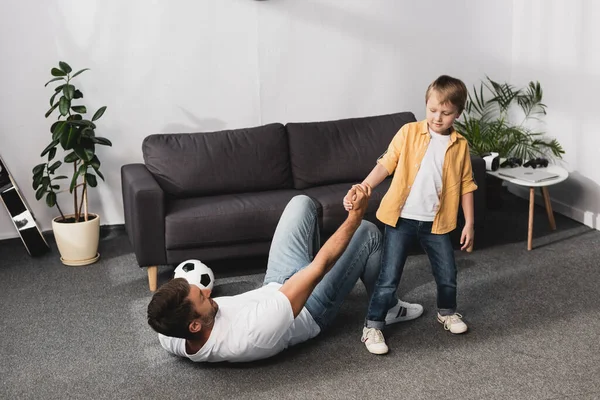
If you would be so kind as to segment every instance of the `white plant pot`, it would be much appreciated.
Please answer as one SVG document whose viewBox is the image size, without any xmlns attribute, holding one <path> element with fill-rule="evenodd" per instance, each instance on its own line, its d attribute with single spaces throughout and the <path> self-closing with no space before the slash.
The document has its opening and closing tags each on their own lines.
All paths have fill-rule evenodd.
<svg viewBox="0 0 600 400">
<path fill-rule="evenodd" d="M 57 246 L 59 250 L 63 264 L 70 266 L 80 266 L 92 264 L 99 259 L 98 247 L 99 241 L 99 237 L 100 219 L 99 215 L 88 213 L 88 221 L 73 223 L 58 222 L 62 217 L 55 217 L 52 222 L 52 226 Z M 64 216 L 67 218 L 74 218 L 73 214 Z"/>
</svg>

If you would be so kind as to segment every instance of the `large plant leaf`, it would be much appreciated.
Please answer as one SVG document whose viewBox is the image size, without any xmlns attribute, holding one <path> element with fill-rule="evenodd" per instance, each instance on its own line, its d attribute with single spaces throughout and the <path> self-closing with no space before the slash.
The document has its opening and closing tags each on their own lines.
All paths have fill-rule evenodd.
<svg viewBox="0 0 600 400">
<path fill-rule="evenodd" d="M 86 107 L 82 105 L 78 105 L 76 106 L 72 106 L 71 109 L 76 112 L 78 113 L 82 113 L 83 114 L 87 112 Z"/>
<path fill-rule="evenodd" d="M 36 165 L 32 170 L 33 175 L 36 175 L 43 171 L 45 169 L 46 163 L 43 163 Z"/>
<path fill-rule="evenodd" d="M 52 161 L 55 157 L 57 152 L 57 148 L 55 147 L 49 151 L 48 157 L 48 161 Z"/>
<path fill-rule="evenodd" d="M 85 148 L 81 146 L 75 146 L 73 149 L 80 159 L 85 160 L 83 161 L 88 162 L 94 157 L 94 153 L 93 149 Z"/>
<path fill-rule="evenodd" d="M 72 79 L 84 72 L 84 71 L 89 70 L 89 68 L 85 68 L 83 69 L 78 71 L 74 74 L 71 76 L 71 80 Z"/>
<path fill-rule="evenodd" d="M 58 104 L 54 104 L 46 113 L 45 116 L 46 118 L 58 107 L 59 103 L 56 103 Z"/>
<path fill-rule="evenodd" d="M 47 82 L 44 86 L 47 87 L 48 84 L 55 81 L 64 80 L 64 78 L 62 77 L 58 77 L 54 78 Z"/>
<path fill-rule="evenodd" d="M 53 133 L 52 137 L 54 141 L 55 140 L 59 140 L 60 141 L 62 136 L 67 130 L 69 128 L 69 124 L 67 122 L 63 121 L 58 121 L 51 129 Z"/>
<path fill-rule="evenodd" d="M 52 165 L 48 167 L 49 173 L 54 174 L 55 170 L 61 166 L 62 164 L 62 162 L 61 161 L 57 161 L 52 164 Z"/>
<path fill-rule="evenodd" d="M 102 145 L 108 146 L 112 146 L 112 145 L 111 141 L 105 138 L 99 137 L 93 137 L 92 139 L 94 142 L 95 143 Z"/>
<path fill-rule="evenodd" d="M 40 188 L 36 190 L 35 197 L 38 201 L 43 197 L 46 192 L 43 187 L 40 187 Z"/>
<path fill-rule="evenodd" d="M 65 97 L 69 100 L 72 100 L 74 96 L 75 91 L 75 87 L 72 85 L 68 84 L 63 87 L 63 93 Z"/>
<path fill-rule="evenodd" d="M 105 181 L 105 179 L 102 173 L 97 169 L 95 169 L 96 174 L 104 181 Z"/>
<path fill-rule="evenodd" d="M 41 175 L 35 175 L 33 179 L 33 181 L 32 186 L 33 190 L 37 190 L 41 184 L 43 176 Z"/>
<path fill-rule="evenodd" d="M 75 161 L 79 160 L 79 156 L 73 151 L 66 156 L 65 155 L 64 162 L 69 163 L 75 162 Z"/>
<path fill-rule="evenodd" d="M 70 115 L 67 119 L 67 121 L 71 121 L 75 124 L 73 125 L 84 125 L 83 117 L 79 114 L 72 114 L 74 115 Z M 78 121 L 76 124 L 75 121 Z"/>
<path fill-rule="evenodd" d="M 92 121 L 95 121 L 99 119 L 103 115 L 106 110 L 106 108 L 108 107 L 104 106 L 99 109 L 98 109 L 92 118 Z M 95 126 L 94 127 L 95 129 Z"/>
<path fill-rule="evenodd" d="M 57 140 L 53 140 L 42 152 L 40 155 L 40 157 L 44 157 L 50 150 L 58 145 L 59 141 Z"/>
<path fill-rule="evenodd" d="M 69 188 L 69 192 L 72 193 L 75 188 L 77 184 L 77 180 L 79 176 L 78 170 L 77 172 L 73 174 L 70 184 Z"/>
<path fill-rule="evenodd" d="M 59 64 L 60 69 L 67 74 L 68 74 L 73 71 L 72 70 L 70 66 L 65 62 L 64 61 L 60 61 Z"/>
<path fill-rule="evenodd" d="M 61 96 L 61 97 L 58 104 L 59 104 L 59 109 L 62 116 L 67 116 L 70 108 L 70 102 L 65 96 Z"/>
<path fill-rule="evenodd" d="M 86 181 L 88 184 L 88 185 L 92 187 L 96 187 L 97 185 L 97 181 L 95 175 L 91 174 L 92 173 L 87 173 L 85 176 Z"/>
<path fill-rule="evenodd" d="M 64 72 L 57 68 L 52 68 L 51 71 L 51 75 L 57 77 L 62 77 L 67 75 L 68 74 Z"/>
<path fill-rule="evenodd" d="M 53 192 L 49 192 L 46 197 L 46 204 L 50 207 L 54 207 L 56 204 L 56 194 Z"/>
</svg>

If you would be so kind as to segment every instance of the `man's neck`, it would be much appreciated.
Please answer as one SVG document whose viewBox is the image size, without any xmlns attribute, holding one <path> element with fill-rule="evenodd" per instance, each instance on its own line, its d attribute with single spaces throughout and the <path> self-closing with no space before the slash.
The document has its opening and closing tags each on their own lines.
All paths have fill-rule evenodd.
<svg viewBox="0 0 600 400">
<path fill-rule="evenodd" d="M 209 328 L 203 329 L 198 333 L 198 337 L 194 339 L 186 339 L 186 353 L 191 355 L 197 353 L 204 345 L 208 340 L 212 331 L 213 325 Z"/>
</svg>

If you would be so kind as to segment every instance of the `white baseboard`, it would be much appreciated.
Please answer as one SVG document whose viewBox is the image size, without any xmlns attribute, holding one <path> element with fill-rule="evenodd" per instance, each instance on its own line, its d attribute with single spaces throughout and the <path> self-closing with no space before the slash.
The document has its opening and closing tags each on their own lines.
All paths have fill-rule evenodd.
<svg viewBox="0 0 600 400">
<path fill-rule="evenodd" d="M 590 211 L 584 211 L 556 200 L 551 199 L 552 209 L 554 211 L 596 230 L 600 230 L 600 214 L 596 214 Z M 528 201 L 529 199 L 529 189 L 524 187 L 511 184 L 508 184 L 508 188 L 510 192 Z M 544 207 L 544 200 L 538 189 L 535 191 L 535 203 Z"/>
</svg>

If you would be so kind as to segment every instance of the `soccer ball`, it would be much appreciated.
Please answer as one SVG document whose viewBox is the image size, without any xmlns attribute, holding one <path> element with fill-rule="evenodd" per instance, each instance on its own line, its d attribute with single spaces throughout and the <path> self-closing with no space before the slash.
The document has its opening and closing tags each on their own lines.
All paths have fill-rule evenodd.
<svg viewBox="0 0 600 400">
<path fill-rule="evenodd" d="M 197 286 L 201 289 L 205 289 L 212 290 L 214 283 L 214 275 L 211 269 L 200 261 L 198 260 L 190 259 L 179 264 L 175 269 L 174 274 L 174 278 L 183 278 L 187 280 L 189 284 L 193 284 Z"/>
</svg>

